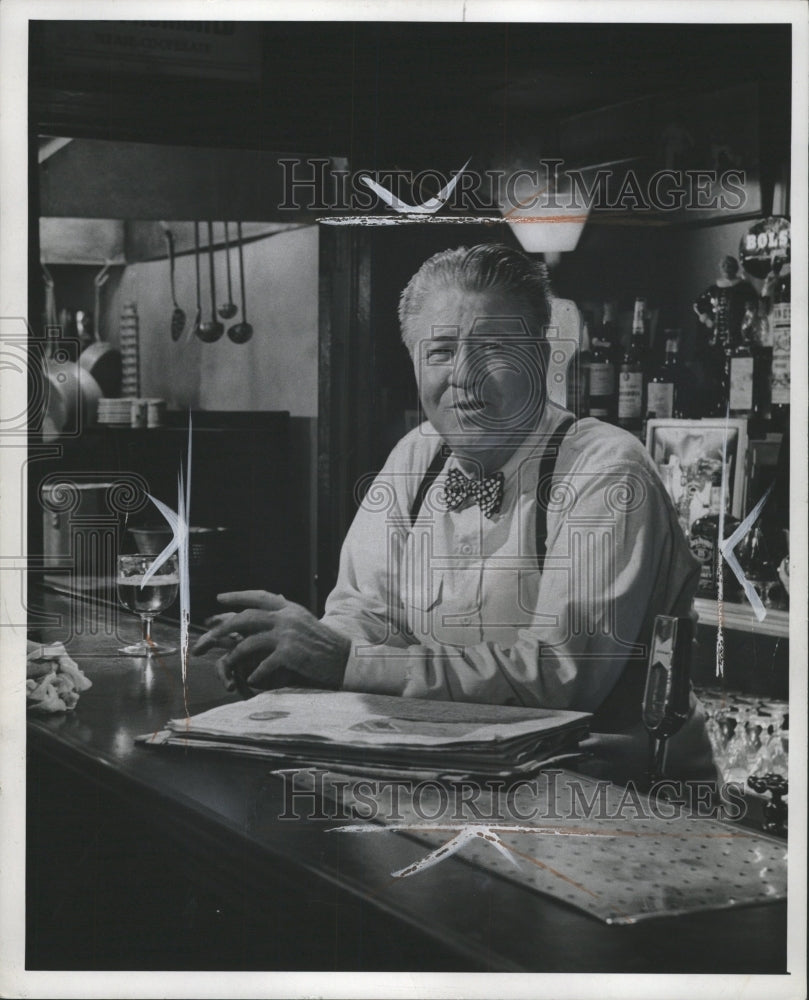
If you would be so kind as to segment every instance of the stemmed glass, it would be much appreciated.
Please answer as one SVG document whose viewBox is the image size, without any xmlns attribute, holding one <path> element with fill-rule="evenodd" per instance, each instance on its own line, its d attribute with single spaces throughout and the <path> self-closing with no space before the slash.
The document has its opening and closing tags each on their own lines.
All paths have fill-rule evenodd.
<svg viewBox="0 0 809 1000">
<path fill-rule="evenodd" d="M 173 555 L 166 559 L 155 574 L 143 586 L 143 577 L 155 560 L 155 555 L 139 554 L 118 555 L 117 564 L 117 586 L 119 601 L 128 610 L 140 616 L 142 624 L 142 638 L 140 642 L 121 648 L 119 652 L 132 656 L 145 656 L 175 653 L 177 648 L 156 643 L 151 636 L 151 621 L 174 602 L 178 593 L 179 579 L 177 556 Z"/>
</svg>

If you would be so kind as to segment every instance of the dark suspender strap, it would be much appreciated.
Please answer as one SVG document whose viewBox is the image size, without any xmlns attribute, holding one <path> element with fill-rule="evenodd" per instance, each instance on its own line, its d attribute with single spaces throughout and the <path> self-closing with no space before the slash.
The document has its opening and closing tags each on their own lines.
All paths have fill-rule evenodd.
<svg viewBox="0 0 809 1000">
<path fill-rule="evenodd" d="M 547 540 L 547 498 L 550 493 L 551 479 L 554 473 L 559 450 L 563 440 L 575 422 L 575 417 L 567 417 L 562 421 L 554 432 L 550 435 L 544 452 L 539 464 L 536 499 L 536 554 L 538 567 L 541 573 L 544 568 Z"/>
<path fill-rule="evenodd" d="M 420 483 L 417 493 L 410 511 L 411 528 L 415 523 L 426 496 L 427 492 L 444 467 L 452 451 L 443 443 L 438 450 Z"/>
</svg>

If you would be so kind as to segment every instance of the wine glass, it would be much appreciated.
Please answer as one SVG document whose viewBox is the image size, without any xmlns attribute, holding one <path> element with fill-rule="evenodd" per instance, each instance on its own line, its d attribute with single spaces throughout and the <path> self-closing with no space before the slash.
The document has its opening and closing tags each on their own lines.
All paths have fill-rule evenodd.
<svg viewBox="0 0 809 1000">
<path fill-rule="evenodd" d="M 155 555 L 137 553 L 117 556 L 117 586 L 119 601 L 128 610 L 139 615 L 142 622 L 142 638 L 140 642 L 118 649 L 121 653 L 132 656 L 146 656 L 176 652 L 176 648 L 156 643 L 151 636 L 151 623 L 153 619 L 167 609 L 175 600 L 178 592 L 179 580 L 177 557 L 173 555 L 163 562 L 156 574 L 143 585 L 143 577 L 155 560 Z"/>
</svg>

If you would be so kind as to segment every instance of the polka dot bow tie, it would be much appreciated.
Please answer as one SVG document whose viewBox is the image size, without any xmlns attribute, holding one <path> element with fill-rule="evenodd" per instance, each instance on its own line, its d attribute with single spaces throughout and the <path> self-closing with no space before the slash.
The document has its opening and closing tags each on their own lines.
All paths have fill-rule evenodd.
<svg viewBox="0 0 809 1000">
<path fill-rule="evenodd" d="M 466 477 L 460 470 L 453 468 L 447 473 L 445 489 L 445 500 L 448 511 L 458 510 L 468 500 L 479 505 L 485 517 L 490 518 L 499 511 L 502 503 L 504 484 L 504 475 L 502 471 L 481 480 L 476 480 Z"/>
</svg>

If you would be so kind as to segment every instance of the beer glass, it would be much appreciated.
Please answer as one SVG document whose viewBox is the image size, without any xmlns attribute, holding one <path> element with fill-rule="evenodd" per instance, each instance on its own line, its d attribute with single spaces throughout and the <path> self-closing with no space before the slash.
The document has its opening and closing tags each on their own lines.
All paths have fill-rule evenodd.
<svg viewBox="0 0 809 1000">
<path fill-rule="evenodd" d="M 119 649 L 121 653 L 131 656 L 163 655 L 176 652 L 176 648 L 157 643 L 151 637 L 151 623 L 153 619 L 167 609 L 176 599 L 179 585 L 178 563 L 176 554 L 169 557 L 144 585 L 143 578 L 155 559 L 155 555 L 139 554 L 118 555 L 117 566 L 117 590 L 120 603 L 128 610 L 138 615 L 142 623 L 142 637 L 139 642 Z"/>
</svg>

